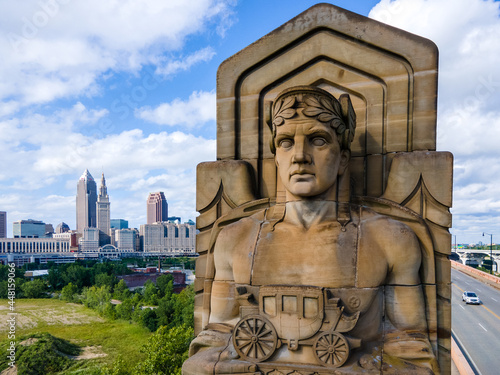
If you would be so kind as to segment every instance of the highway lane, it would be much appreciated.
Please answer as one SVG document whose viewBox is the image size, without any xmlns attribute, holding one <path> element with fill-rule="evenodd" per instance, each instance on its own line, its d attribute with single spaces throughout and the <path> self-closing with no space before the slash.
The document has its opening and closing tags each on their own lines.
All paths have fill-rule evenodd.
<svg viewBox="0 0 500 375">
<path fill-rule="evenodd" d="M 494 288 L 482 283 L 471 277 L 466 275 L 452 268 L 452 330 L 471 358 L 480 374 L 485 375 L 495 375 L 500 374 L 500 291 Z M 461 297 L 464 290 L 476 292 L 483 303 L 482 305 L 465 305 Z"/>
</svg>

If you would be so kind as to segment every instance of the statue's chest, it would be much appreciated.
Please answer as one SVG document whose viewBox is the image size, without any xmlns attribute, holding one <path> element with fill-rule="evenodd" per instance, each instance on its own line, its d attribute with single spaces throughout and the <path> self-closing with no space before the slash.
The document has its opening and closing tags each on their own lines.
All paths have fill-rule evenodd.
<svg viewBox="0 0 500 375">
<path fill-rule="evenodd" d="M 343 231 L 337 222 L 327 223 L 307 230 L 299 230 L 294 226 L 280 223 L 272 230 L 271 225 L 264 225 L 255 246 L 253 261 L 250 278 L 250 283 L 254 285 L 285 284 L 290 285 L 310 285 L 333 288 L 348 287 L 354 286 L 356 281 L 357 237 L 357 230 L 355 224 L 348 224 Z"/>
</svg>

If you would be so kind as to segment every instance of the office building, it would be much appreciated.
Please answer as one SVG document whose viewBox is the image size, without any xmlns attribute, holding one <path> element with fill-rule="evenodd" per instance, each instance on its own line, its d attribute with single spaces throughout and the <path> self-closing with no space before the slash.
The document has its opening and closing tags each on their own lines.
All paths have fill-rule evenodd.
<svg viewBox="0 0 500 375">
<path fill-rule="evenodd" d="M 76 217 L 77 233 L 83 234 L 85 228 L 96 228 L 97 189 L 96 184 L 90 172 L 86 169 L 80 178 L 77 185 L 76 208 Z"/>
<path fill-rule="evenodd" d="M 164 253 L 168 255 L 195 255 L 195 238 L 196 232 L 195 225 L 187 223 L 159 222 L 158 223 L 141 225 L 140 230 L 140 234 L 142 242 L 143 251 L 147 253 L 155 252 Z"/>
<path fill-rule="evenodd" d="M 155 193 L 150 193 L 147 202 L 147 224 L 151 224 L 159 222 L 168 221 L 168 206 L 167 201 L 163 192 L 157 192 Z"/>
<path fill-rule="evenodd" d="M 79 240 L 79 248 L 81 252 L 98 252 L 99 246 L 99 235 L 100 231 L 96 228 L 84 228 L 83 232 L 83 236 Z"/>
<path fill-rule="evenodd" d="M 72 231 L 66 231 L 68 232 L 58 233 L 54 233 L 52 237 L 52 239 L 57 240 L 62 240 L 69 241 L 70 243 L 70 247 L 71 251 L 78 251 L 78 236 L 76 232 Z"/>
<path fill-rule="evenodd" d="M 119 219 L 111 219 L 110 222 L 110 227 L 116 229 L 127 229 L 128 227 L 128 222 L 127 220 Z"/>
<path fill-rule="evenodd" d="M 6 238 L 4 239 L 0 239 L 0 253 L 22 253 L 26 254 L 35 253 L 53 253 L 70 252 L 70 238 L 12 238 Z"/>
<path fill-rule="evenodd" d="M 44 222 L 36 220 L 29 219 L 27 220 L 20 220 L 13 223 L 13 238 L 46 238 L 46 225 Z"/>
<path fill-rule="evenodd" d="M 138 231 L 135 229 L 116 229 L 115 232 L 115 245 L 119 251 L 126 252 L 131 252 L 136 251 L 136 239 L 138 236 Z"/>
<path fill-rule="evenodd" d="M 7 236 L 7 213 L 4 211 L 0 211 L 0 238 L 6 238 Z"/>
<path fill-rule="evenodd" d="M 110 243 L 110 205 L 104 174 L 102 174 L 101 183 L 97 200 L 97 227 L 100 232 L 100 243 L 101 245 Z"/>
</svg>

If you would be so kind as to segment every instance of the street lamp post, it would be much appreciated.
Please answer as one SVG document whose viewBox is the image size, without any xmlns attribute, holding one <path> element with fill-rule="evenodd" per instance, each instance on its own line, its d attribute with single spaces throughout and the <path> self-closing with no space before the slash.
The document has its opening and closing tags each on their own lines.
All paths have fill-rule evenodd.
<svg viewBox="0 0 500 375">
<path fill-rule="evenodd" d="M 493 264 L 492 247 L 492 234 L 490 234 L 483 232 L 483 236 L 488 235 L 490 236 L 490 258 L 491 262 L 490 269 L 490 274 L 493 274 Z"/>
</svg>

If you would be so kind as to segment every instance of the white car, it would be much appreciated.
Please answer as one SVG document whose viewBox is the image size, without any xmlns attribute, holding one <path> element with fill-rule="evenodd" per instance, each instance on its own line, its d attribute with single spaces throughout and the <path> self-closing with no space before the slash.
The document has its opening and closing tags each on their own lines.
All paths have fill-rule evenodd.
<svg viewBox="0 0 500 375">
<path fill-rule="evenodd" d="M 473 292 L 465 291 L 462 296 L 462 301 L 463 301 L 467 304 L 481 304 L 481 302 L 477 295 Z"/>
</svg>

